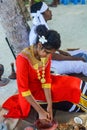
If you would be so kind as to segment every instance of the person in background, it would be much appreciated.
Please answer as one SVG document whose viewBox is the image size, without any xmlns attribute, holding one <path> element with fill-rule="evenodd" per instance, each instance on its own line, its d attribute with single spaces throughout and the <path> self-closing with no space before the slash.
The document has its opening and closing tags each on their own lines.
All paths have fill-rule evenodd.
<svg viewBox="0 0 87 130">
<path fill-rule="evenodd" d="M 84 76 L 87 76 L 87 68 L 86 70 L 87 66 L 87 51 L 79 49 L 78 50 L 68 51 L 64 51 L 60 50 L 56 51 L 56 53 L 52 55 L 52 58 L 51 71 L 58 74 L 74 74 L 72 73 L 76 74 L 80 74 Z"/>
<path fill-rule="evenodd" d="M 84 61 L 87 61 L 87 52 L 84 52 L 80 50 L 65 52 L 58 49 L 57 52 L 52 55 L 52 58 L 51 71 L 58 74 L 69 74 L 74 73 L 78 74 L 81 73 L 86 76 L 87 76 L 87 63 Z M 51 11 L 45 2 L 39 2 L 37 3 L 32 5 L 30 9 L 30 14 L 31 12 L 33 27 L 32 25 L 31 30 L 29 34 L 29 41 L 30 45 L 34 44 L 36 40 L 37 34 L 35 33 L 35 29 L 38 25 L 43 24 L 49 29 L 47 22 L 52 19 L 52 13 Z M 79 54 L 81 55 L 78 55 Z"/>
<path fill-rule="evenodd" d="M 52 15 L 51 10 L 50 10 L 45 2 L 39 2 L 35 4 L 34 4 L 30 7 L 30 11 L 32 19 L 33 27 L 32 25 L 31 30 L 29 34 L 29 42 L 31 46 L 34 42 L 35 44 L 35 42 L 37 35 L 35 32 L 36 27 L 39 25 L 44 24 L 49 30 L 48 24 L 47 26 L 47 21 L 52 19 Z"/>
</svg>

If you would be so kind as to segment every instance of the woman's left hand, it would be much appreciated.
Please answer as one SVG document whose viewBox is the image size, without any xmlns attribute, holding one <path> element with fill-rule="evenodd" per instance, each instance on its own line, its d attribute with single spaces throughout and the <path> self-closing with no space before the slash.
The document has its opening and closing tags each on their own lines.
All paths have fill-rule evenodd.
<svg viewBox="0 0 87 130">
<path fill-rule="evenodd" d="M 47 112 L 48 112 L 50 116 L 50 119 L 52 122 L 53 118 L 53 114 L 52 105 L 48 105 L 47 108 Z"/>
</svg>

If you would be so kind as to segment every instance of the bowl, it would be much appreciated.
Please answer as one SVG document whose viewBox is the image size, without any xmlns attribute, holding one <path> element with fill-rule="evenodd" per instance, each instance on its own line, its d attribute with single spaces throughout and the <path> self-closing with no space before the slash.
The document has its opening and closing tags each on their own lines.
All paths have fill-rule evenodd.
<svg viewBox="0 0 87 130">
<path fill-rule="evenodd" d="M 39 130 L 54 130 L 58 127 L 58 123 L 57 122 L 53 120 L 54 121 L 48 122 L 48 121 L 44 119 L 42 120 L 43 119 L 38 119 L 38 121 L 37 119 L 35 123 L 34 123 L 36 128 Z"/>
</svg>

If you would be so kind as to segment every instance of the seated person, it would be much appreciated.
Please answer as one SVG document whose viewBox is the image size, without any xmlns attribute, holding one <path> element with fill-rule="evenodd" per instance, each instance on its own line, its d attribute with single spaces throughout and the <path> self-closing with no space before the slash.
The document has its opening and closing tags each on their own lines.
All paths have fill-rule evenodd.
<svg viewBox="0 0 87 130">
<path fill-rule="evenodd" d="M 53 103 L 58 103 L 63 101 L 67 101 L 69 102 L 67 103 L 71 105 L 67 105 L 67 111 L 72 111 L 76 110 L 76 112 L 80 110 L 80 109 L 84 111 L 85 113 L 87 110 L 87 83 L 78 78 L 70 76 L 56 75 L 51 75 L 50 72 L 51 56 L 56 50 L 60 48 L 61 44 L 60 34 L 57 32 L 53 30 L 48 30 L 44 25 L 40 25 L 36 27 L 37 36 L 36 43 L 33 45 L 26 48 L 19 53 L 16 59 L 17 77 L 18 94 L 12 96 L 3 103 L 2 107 L 10 111 L 3 116 L 7 117 L 16 118 L 25 118 L 29 116 L 31 108 L 31 106 L 37 111 L 39 119 L 44 119 L 47 121 L 52 121 L 53 119 Z M 43 101 L 47 103 L 46 109 L 42 108 L 37 101 Z M 55 105 L 56 109 L 58 109 L 57 105 L 56 107 Z M 65 109 L 66 105 L 65 107 L 62 107 Z"/>
<path fill-rule="evenodd" d="M 52 58 L 51 71 L 55 72 L 53 73 L 62 74 L 70 74 L 74 73 L 79 74 L 81 73 L 85 76 L 87 76 L 87 68 L 86 70 L 87 66 L 87 51 L 79 50 L 70 51 L 66 52 L 59 50 L 56 52 L 58 53 L 52 54 Z"/>
<path fill-rule="evenodd" d="M 62 53 L 55 53 L 52 55 L 52 59 L 51 70 L 54 71 L 56 72 L 54 73 L 63 74 L 77 73 L 77 74 L 81 73 L 86 76 L 87 76 L 87 63 L 85 62 L 84 61 L 83 55 L 81 58 L 81 54 L 79 58 L 78 55 L 74 56 L 70 56 L 62 55 Z M 38 3 L 32 5 L 30 9 L 30 14 L 31 12 L 33 26 L 32 26 L 29 36 L 29 41 L 30 45 L 34 44 L 35 43 L 37 34 L 36 35 L 35 30 L 37 26 L 38 25 L 43 24 L 49 29 L 47 22 L 47 21 L 52 19 L 52 13 L 48 6 L 47 7 L 46 3 L 42 2 L 38 2 Z M 78 54 L 80 53 L 79 51 Z"/>
</svg>

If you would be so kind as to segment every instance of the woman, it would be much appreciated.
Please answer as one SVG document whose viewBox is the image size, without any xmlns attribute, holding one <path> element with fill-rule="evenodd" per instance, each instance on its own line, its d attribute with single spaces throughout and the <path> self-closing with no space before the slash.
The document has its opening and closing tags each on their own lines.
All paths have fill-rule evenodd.
<svg viewBox="0 0 87 130">
<path fill-rule="evenodd" d="M 18 90 L 18 94 L 9 98 L 3 105 L 3 108 L 5 108 L 9 110 L 9 111 L 5 117 L 22 118 L 23 118 L 27 117 L 30 111 L 31 106 L 36 110 L 39 116 L 39 119 L 45 119 L 48 121 L 49 121 L 53 120 L 52 103 L 53 102 L 69 101 L 69 102 L 77 104 L 82 107 L 84 104 L 82 104 L 83 99 L 82 100 L 82 95 L 84 98 L 84 93 L 82 94 L 81 88 L 84 89 L 85 87 L 85 83 L 83 82 L 78 78 L 67 76 L 50 75 L 51 53 L 52 54 L 53 53 L 60 47 L 61 43 L 60 36 L 57 32 L 53 30 L 49 30 L 43 25 L 39 25 L 36 29 L 37 34 L 38 34 L 36 42 L 34 45 L 24 49 L 17 57 L 16 61 L 17 71 L 17 78 Z M 45 110 L 38 104 L 37 100 L 43 101 L 47 102 L 47 109 Z M 85 101 L 83 102 L 84 103 L 85 103 Z"/>
</svg>

